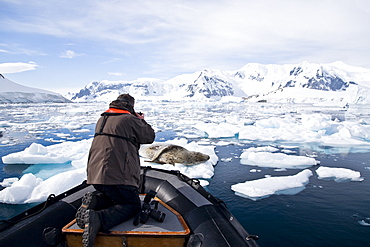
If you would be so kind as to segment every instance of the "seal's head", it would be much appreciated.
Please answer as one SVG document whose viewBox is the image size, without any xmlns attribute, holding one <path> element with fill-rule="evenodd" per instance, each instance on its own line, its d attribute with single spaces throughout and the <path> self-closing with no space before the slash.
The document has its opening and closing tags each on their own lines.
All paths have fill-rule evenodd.
<svg viewBox="0 0 370 247">
<path fill-rule="evenodd" d="M 200 152 L 195 152 L 193 151 L 188 153 L 188 159 L 186 163 L 189 164 L 198 164 L 203 163 L 209 160 L 210 158 L 210 156 L 206 154 L 204 154 Z"/>
</svg>

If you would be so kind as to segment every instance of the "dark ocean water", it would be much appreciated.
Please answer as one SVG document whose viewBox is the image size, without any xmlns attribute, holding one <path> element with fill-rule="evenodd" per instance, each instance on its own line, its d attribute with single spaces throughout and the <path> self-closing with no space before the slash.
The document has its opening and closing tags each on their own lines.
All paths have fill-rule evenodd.
<svg viewBox="0 0 370 247">
<path fill-rule="evenodd" d="M 295 195 L 275 195 L 256 201 L 235 195 L 231 189 L 231 185 L 249 180 L 264 178 L 265 175 L 280 176 L 294 175 L 302 170 L 290 169 L 278 172 L 271 168 L 257 168 L 262 171 L 253 173 L 249 171 L 257 167 L 240 164 L 239 157 L 243 150 L 256 145 L 256 143 L 239 143 L 238 145 L 216 146 L 216 153 L 220 159 L 215 168 L 215 174 L 207 187 L 208 191 L 225 202 L 229 209 L 250 234 L 258 235 L 260 239 L 256 242 L 263 246 L 296 246 L 300 247 L 311 246 L 370 246 L 370 194 L 370 152 L 348 153 L 332 153 L 324 147 L 311 147 L 316 150 L 310 150 L 307 146 L 297 147 L 296 151 L 301 154 L 314 152 L 319 155 L 315 159 L 320 161 L 320 165 L 328 167 L 341 167 L 359 171 L 364 179 L 362 182 L 336 182 L 332 180 L 322 180 L 317 178 L 315 171 L 318 166 L 308 168 L 315 172 L 305 190 Z M 16 145 L 0 147 L 0 157 L 10 153 L 21 151 L 33 142 L 41 143 L 45 146 L 55 144 L 44 140 L 52 135 L 53 131 L 69 133 L 67 129 L 50 130 L 50 136 L 46 131 L 41 139 L 28 138 Z M 25 171 L 30 171 L 31 167 L 27 165 L 5 165 L 0 161 L 0 181 L 8 177 L 21 177 Z M 0 219 L 7 219 L 35 204 L 17 205 L 0 204 Z M 170 131 L 157 132 L 157 140 L 163 141 L 176 138 L 176 132 Z M 89 138 L 92 133 L 72 133 L 82 138 Z M 59 165 L 54 165 L 51 169 L 62 169 Z M 261 145 L 268 145 L 273 143 L 257 143 Z M 93 130 L 93 124 L 86 127 Z M 43 170 L 41 166 L 32 169 Z M 69 164 L 65 164 L 66 170 Z"/>
<path fill-rule="evenodd" d="M 258 201 L 254 201 L 237 196 L 230 190 L 230 186 L 236 183 L 261 178 L 265 175 L 282 176 L 297 174 L 301 170 L 289 170 L 285 172 L 276 172 L 270 168 L 262 168 L 260 173 L 250 173 L 249 170 L 256 167 L 241 165 L 237 158 L 229 162 L 219 162 L 216 167 L 215 174 L 208 187 L 211 193 L 225 201 L 229 209 L 250 234 L 259 235 L 260 239 L 256 241 L 262 246 L 364 246 L 370 246 L 370 226 L 364 226 L 359 223 L 363 220 L 369 224 L 370 210 L 370 170 L 365 168 L 369 163 L 370 153 L 359 153 L 361 154 L 337 155 L 324 155 L 317 158 L 321 161 L 321 165 L 331 167 L 344 167 L 359 171 L 365 179 L 361 182 L 346 182 L 338 183 L 333 181 L 317 179 L 317 175 L 312 176 L 306 189 L 295 195 L 274 195 Z M 228 157 L 228 153 L 240 154 L 243 147 L 230 146 L 222 148 L 218 154 L 222 159 L 222 156 Z M 318 167 L 312 167 L 312 171 Z"/>
</svg>

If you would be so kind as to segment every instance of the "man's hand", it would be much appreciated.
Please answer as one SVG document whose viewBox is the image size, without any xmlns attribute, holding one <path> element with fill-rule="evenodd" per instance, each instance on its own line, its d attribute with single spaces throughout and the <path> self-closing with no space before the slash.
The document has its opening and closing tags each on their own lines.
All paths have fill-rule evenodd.
<svg viewBox="0 0 370 247">
<path fill-rule="evenodd" d="M 140 119 L 144 119 L 144 113 L 138 112 L 140 113 L 135 112 L 136 116 Z"/>
</svg>

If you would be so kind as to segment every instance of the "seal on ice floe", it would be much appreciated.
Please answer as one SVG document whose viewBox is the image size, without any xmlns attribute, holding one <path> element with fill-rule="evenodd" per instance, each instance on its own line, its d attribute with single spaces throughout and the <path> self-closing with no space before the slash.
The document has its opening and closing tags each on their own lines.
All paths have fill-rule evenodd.
<svg viewBox="0 0 370 247">
<path fill-rule="evenodd" d="M 181 146 L 171 144 L 161 143 L 157 143 L 149 146 L 142 146 L 140 150 L 140 154 L 145 157 L 151 159 L 147 162 L 153 162 L 163 164 L 170 164 L 174 165 L 176 163 L 180 163 L 189 166 L 205 162 L 211 158 L 209 156 L 200 152 L 190 151 Z"/>
</svg>

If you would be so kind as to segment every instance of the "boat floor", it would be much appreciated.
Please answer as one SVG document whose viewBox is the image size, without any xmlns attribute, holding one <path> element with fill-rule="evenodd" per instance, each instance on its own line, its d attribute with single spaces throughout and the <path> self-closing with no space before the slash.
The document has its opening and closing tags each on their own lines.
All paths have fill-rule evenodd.
<svg viewBox="0 0 370 247">
<path fill-rule="evenodd" d="M 158 201 L 159 201 L 158 210 L 166 214 L 165 218 L 163 222 L 159 222 L 150 217 L 149 218 L 146 223 L 139 223 L 136 227 L 133 223 L 133 219 L 124 222 L 110 229 L 110 233 L 105 233 L 99 232 L 96 238 L 95 246 L 123 246 L 141 246 L 185 246 L 186 237 L 189 235 L 190 231 L 184 220 L 180 214 L 157 198 L 153 198 Z M 82 237 L 83 229 L 79 228 L 75 219 L 62 229 L 63 233 L 66 235 L 67 247 L 82 246 Z M 142 201 L 145 195 L 140 195 Z"/>
</svg>

